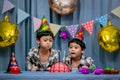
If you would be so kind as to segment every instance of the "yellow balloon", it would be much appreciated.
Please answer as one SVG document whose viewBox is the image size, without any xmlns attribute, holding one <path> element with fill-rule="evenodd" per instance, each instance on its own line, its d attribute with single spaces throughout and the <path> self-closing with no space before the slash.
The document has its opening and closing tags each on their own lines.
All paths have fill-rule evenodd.
<svg viewBox="0 0 120 80">
<path fill-rule="evenodd" d="M 5 16 L 5 17 L 4 21 L 1 21 L 0 24 L 0 47 L 7 47 L 13 45 L 16 41 L 18 37 L 18 30 L 15 24 L 9 21 L 8 16 Z"/>
<path fill-rule="evenodd" d="M 108 52 L 110 52 L 111 53 L 116 51 L 120 49 L 120 32 L 116 27 L 112 25 L 110 21 L 108 21 L 108 25 L 100 29 L 99 33 L 98 34 L 98 42 L 101 47 Z"/>
</svg>

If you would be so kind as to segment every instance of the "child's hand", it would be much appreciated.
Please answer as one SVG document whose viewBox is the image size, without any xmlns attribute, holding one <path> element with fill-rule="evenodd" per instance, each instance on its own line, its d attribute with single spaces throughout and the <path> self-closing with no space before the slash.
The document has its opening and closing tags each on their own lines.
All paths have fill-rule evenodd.
<svg viewBox="0 0 120 80">
<path fill-rule="evenodd" d="M 82 66 L 82 68 L 89 68 L 86 66 Z"/>
<path fill-rule="evenodd" d="M 39 68 L 37 66 L 33 66 L 31 69 L 31 71 L 35 71 Z"/>
<path fill-rule="evenodd" d="M 49 67 L 45 70 L 50 71 L 50 67 Z"/>
</svg>

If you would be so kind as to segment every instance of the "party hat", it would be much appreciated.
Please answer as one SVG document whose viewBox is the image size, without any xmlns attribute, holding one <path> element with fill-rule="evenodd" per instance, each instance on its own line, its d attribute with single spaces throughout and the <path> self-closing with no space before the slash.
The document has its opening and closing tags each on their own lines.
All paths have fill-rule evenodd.
<svg viewBox="0 0 120 80">
<path fill-rule="evenodd" d="M 15 74 L 19 74 L 20 72 L 20 68 L 17 63 L 14 52 L 12 52 L 12 56 L 11 54 L 9 65 L 7 71 L 9 73 Z"/>
<path fill-rule="evenodd" d="M 82 40 L 84 40 L 84 38 L 83 27 L 81 27 L 75 36 L 76 37 Z"/>
<path fill-rule="evenodd" d="M 37 31 L 37 33 L 45 31 L 51 31 L 50 27 L 45 16 L 43 16 L 40 27 Z"/>
</svg>

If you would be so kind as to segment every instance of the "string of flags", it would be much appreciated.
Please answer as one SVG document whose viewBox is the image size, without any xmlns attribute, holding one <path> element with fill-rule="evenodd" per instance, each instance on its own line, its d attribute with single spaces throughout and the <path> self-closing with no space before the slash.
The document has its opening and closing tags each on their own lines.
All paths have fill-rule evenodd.
<svg viewBox="0 0 120 80">
<path fill-rule="evenodd" d="M 81 29 L 81 27 L 80 28 L 78 32 L 77 33 L 78 26 L 80 26 L 79 24 L 75 24 L 77 25 L 73 25 L 65 26 L 73 38 L 74 37 L 78 36 L 78 33 L 80 37 L 82 33 L 83 35 L 83 29 Z M 23 22 L 23 21 L 29 17 L 30 17 L 30 14 L 20 9 L 18 9 L 17 12 L 17 24 L 19 24 Z M 81 24 L 82 27 L 86 28 L 85 29 L 90 35 L 91 37 L 92 34 L 95 20 L 90 20 L 90 21 L 85 22 Z M 15 5 L 13 4 L 8 0 L 4 0 L 3 5 L 2 14 L 3 14 L 15 8 Z M 96 21 L 102 25 L 102 26 L 106 26 L 107 24 L 108 18 L 108 14 L 104 14 L 106 15 L 100 16 L 100 17 L 96 19 Z M 42 20 L 35 17 L 32 16 L 32 19 L 34 28 L 34 32 L 37 32 L 35 31 L 39 28 L 41 21 Z M 53 31 L 54 35 L 56 35 L 56 34 L 62 26 L 57 24 L 50 23 L 51 30 Z M 112 10 L 111 13 L 115 15 L 120 18 L 120 6 L 118 6 L 118 7 Z"/>
</svg>

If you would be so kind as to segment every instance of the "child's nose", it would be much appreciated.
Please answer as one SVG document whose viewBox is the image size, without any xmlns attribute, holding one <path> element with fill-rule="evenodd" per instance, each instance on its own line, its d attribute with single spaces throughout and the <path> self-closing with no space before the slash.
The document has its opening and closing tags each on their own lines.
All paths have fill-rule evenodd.
<svg viewBox="0 0 120 80">
<path fill-rule="evenodd" d="M 72 51 L 76 50 L 74 49 L 76 48 L 72 48 Z"/>
<path fill-rule="evenodd" d="M 47 41 L 47 45 L 48 44 L 51 42 Z"/>
</svg>

